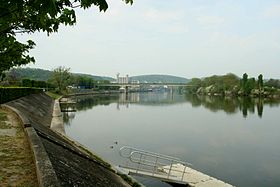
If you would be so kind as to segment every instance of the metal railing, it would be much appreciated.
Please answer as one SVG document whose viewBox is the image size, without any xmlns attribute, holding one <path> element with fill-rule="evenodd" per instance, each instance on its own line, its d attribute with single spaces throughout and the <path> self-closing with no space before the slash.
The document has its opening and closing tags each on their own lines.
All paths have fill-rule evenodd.
<svg viewBox="0 0 280 187">
<path fill-rule="evenodd" d="M 156 153 L 139 149 L 127 146 L 125 146 L 120 149 L 120 155 L 124 158 L 126 158 L 128 162 L 127 161 L 126 166 L 121 166 L 119 167 L 127 168 L 133 170 L 136 174 L 139 173 L 143 174 L 143 172 L 147 172 L 149 176 L 153 176 L 157 175 L 157 177 L 162 178 L 170 179 L 179 181 L 183 181 L 184 175 L 186 172 L 187 165 L 192 165 L 189 163 L 181 161 L 179 158 Z M 180 163 L 183 167 L 179 168 L 175 166 Z"/>
</svg>

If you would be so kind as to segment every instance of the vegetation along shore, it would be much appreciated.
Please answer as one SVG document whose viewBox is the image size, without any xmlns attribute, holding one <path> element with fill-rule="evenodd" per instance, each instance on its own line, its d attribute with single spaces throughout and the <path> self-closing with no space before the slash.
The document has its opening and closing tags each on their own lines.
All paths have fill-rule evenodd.
<svg viewBox="0 0 280 187">
<path fill-rule="evenodd" d="M 188 84 L 189 87 L 188 92 L 190 93 L 204 95 L 228 96 L 238 96 L 267 97 L 280 98 L 280 80 L 274 79 L 263 80 L 263 76 L 261 73 L 257 78 L 257 79 L 253 77 L 249 77 L 245 72 L 241 78 L 234 74 L 230 73 L 225 75 L 220 76 L 216 75 L 199 79 L 200 78 L 193 78 Z"/>
</svg>

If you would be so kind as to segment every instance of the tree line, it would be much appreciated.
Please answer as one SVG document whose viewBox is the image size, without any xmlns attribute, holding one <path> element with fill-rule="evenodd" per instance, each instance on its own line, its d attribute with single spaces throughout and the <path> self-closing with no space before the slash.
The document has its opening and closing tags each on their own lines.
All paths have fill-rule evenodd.
<svg viewBox="0 0 280 187">
<path fill-rule="evenodd" d="M 16 71 L 11 71 L 4 77 L 0 83 L 0 86 L 9 86 L 24 87 L 43 88 L 48 90 L 52 90 L 58 93 L 62 94 L 67 92 L 67 90 L 72 89 L 92 89 L 96 90 L 105 89 L 113 89 L 101 85 L 109 83 L 111 82 L 107 80 L 96 80 L 91 77 L 92 76 L 82 75 L 73 74 L 70 72 L 70 68 L 65 68 L 67 67 L 60 66 L 52 71 L 49 79 L 45 81 L 34 80 L 27 78 L 23 78 L 19 77 Z"/>
<path fill-rule="evenodd" d="M 199 94 L 216 95 L 221 95 L 242 96 L 267 96 L 280 95 L 280 80 L 274 79 L 264 80 L 261 73 L 257 78 L 253 77 L 249 77 L 247 73 L 243 74 L 242 78 L 241 78 L 234 74 L 230 73 L 225 75 L 220 76 L 214 75 L 209 77 L 198 79 L 200 78 L 194 78 L 188 83 L 189 87 L 188 92 L 193 93 Z"/>
</svg>

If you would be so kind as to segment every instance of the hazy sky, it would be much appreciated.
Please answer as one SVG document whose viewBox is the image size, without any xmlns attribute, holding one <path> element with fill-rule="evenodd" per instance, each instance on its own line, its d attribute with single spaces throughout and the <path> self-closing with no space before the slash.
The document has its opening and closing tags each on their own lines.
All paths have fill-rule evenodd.
<svg viewBox="0 0 280 187">
<path fill-rule="evenodd" d="M 73 27 L 63 27 L 56 33 L 49 36 L 45 33 L 37 33 L 30 35 L 19 36 L 20 40 L 33 39 L 37 45 L 31 53 L 37 60 L 36 64 L 29 66 L 51 70 L 59 66 L 70 67 L 73 72 L 87 73 L 97 75 L 115 76 L 118 72 L 122 75 L 161 74 L 167 74 L 180 76 L 188 78 L 209 76 L 215 74 L 219 75 L 231 72 L 241 76 L 245 72 L 254 77 L 261 73 L 267 78 L 280 78 L 280 0 L 135 0 L 132 6 L 126 4 L 120 0 L 107 0 L 110 8 L 104 13 L 98 11 L 96 7 L 88 10 L 77 10 L 77 24 Z"/>
</svg>

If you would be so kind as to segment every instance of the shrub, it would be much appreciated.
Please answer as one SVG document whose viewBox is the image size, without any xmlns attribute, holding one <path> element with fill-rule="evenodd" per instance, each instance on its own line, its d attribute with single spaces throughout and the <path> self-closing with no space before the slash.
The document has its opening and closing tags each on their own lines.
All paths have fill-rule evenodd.
<svg viewBox="0 0 280 187">
<path fill-rule="evenodd" d="M 0 87 L 0 103 L 4 103 L 8 102 L 12 100 L 18 99 L 18 98 L 33 94 L 39 93 L 43 91 L 44 90 L 36 88 L 20 87 Z"/>
</svg>

